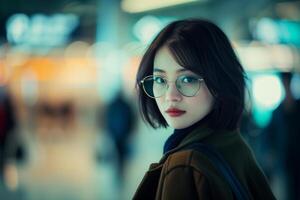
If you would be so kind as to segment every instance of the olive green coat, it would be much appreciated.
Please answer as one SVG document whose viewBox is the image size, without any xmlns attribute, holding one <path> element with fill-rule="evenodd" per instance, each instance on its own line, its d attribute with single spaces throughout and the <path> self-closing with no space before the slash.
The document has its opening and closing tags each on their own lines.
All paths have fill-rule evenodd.
<svg viewBox="0 0 300 200">
<path fill-rule="evenodd" d="M 146 173 L 135 194 L 133 199 L 140 200 L 152 199 L 159 200 L 191 200 L 195 199 L 208 200 L 228 200 L 235 199 L 230 187 L 220 173 L 214 167 L 205 154 L 194 150 L 188 150 L 178 151 L 191 143 L 200 142 L 210 144 L 218 150 L 231 167 L 234 173 L 251 196 L 252 200 L 270 200 L 275 199 L 263 173 L 257 164 L 251 151 L 240 135 L 239 131 L 214 131 L 208 128 L 202 127 L 197 128 L 185 137 L 177 147 L 169 152 L 157 163 L 151 164 L 150 168 Z"/>
</svg>

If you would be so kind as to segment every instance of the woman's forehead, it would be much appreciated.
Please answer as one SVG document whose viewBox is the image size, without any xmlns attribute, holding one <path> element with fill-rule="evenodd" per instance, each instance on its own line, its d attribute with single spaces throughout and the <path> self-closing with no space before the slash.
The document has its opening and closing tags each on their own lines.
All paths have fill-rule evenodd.
<svg viewBox="0 0 300 200">
<path fill-rule="evenodd" d="M 163 72 L 167 73 L 170 72 L 180 72 L 188 70 L 181 66 L 177 63 L 169 49 L 166 47 L 162 47 L 162 48 L 158 50 L 156 54 L 154 59 L 154 63 L 153 70 L 157 72 Z"/>
</svg>

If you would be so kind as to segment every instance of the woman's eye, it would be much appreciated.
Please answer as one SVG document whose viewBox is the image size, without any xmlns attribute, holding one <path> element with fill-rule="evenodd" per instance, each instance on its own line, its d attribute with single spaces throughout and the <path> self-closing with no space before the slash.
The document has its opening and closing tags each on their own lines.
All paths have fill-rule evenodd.
<svg viewBox="0 0 300 200">
<path fill-rule="evenodd" d="M 184 83 L 193 83 L 197 82 L 198 79 L 195 77 L 189 76 L 185 76 L 181 78 L 181 81 Z"/>
<path fill-rule="evenodd" d="M 164 84 L 165 82 L 165 80 L 163 78 L 159 77 L 155 77 L 153 78 L 155 83 L 160 84 Z"/>
</svg>

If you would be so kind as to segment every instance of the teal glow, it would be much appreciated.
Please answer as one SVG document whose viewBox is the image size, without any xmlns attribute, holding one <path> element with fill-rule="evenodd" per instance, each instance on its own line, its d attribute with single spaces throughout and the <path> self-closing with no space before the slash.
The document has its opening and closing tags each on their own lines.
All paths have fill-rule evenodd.
<svg viewBox="0 0 300 200">
<path fill-rule="evenodd" d="M 284 19 L 283 20 L 279 20 L 268 18 L 263 18 L 259 20 L 258 20 L 255 31 L 256 36 L 259 40 L 274 44 L 274 43 L 278 43 L 291 44 L 300 45 L 300 23 L 297 21 L 288 20 Z"/>
<path fill-rule="evenodd" d="M 291 82 L 291 89 L 292 93 L 296 99 L 300 99 L 300 76 L 297 72 L 297 74 L 294 74 L 292 79 Z"/>
<path fill-rule="evenodd" d="M 274 75 L 260 75 L 258 76 L 253 78 L 253 86 L 252 84 L 253 89 L 253 93 L 254 101 L 257 106 L 262 108 L 265 109 L 270 109 L 272 110 L 276 108 L 280 103 L 284 96 L 284 91 L 280 80 L 278 76 Z"/>
<path fill-rule="evenodd" d="M 300 32 L 300 23 L 298 22 L 286 20 L 280 20 L 279 22 L 278 20 L 278 25 L 280 33 L 280 39 L 282 43 L 290 43 L 298 45 L 300 45 L 300 36 L 299 38 Z"/>
<path fill-rule="evenodd" d="M 258 39 L 269 42 L 270 43 L 278 43 L 279 41 L 279 37 L 280 37 L 278 32 L 278 28 L 274 20 L 268 18 L 264 18 L 260 20 L 259 20 L 257 24 L 257 35 Z"/>
<path fill-rule="evenodd" d="M 30 24 L 30 20 L 27 15 L 23 14 L 15 14 L 9 18 L 6 25 L 7 33 L 7 38 L 9 42 L 13 43 L 17 43 L 21 42 L 26 38 L 27 34 Z"/>
<path fill-rule="evenodd" d="M 262 74 L 256 75 L 252 77 L 252 92 L 253 106 L 252 110 L 253 114 L 253 117 L 257 125 L 261 127 L 262 128 L 266 126 L 269 122 L 271 118 L 273 110 L 276 109 L 281 102 L 284 97 L 284 90 L 282 85 L 280 79 L 277 74 L 273 73 L 271 74 Z"/>
<path fill-rule="evenodd" d="M 72 32 L 79 24 L 79 17 L 73 14 L 56 14 L 49 16 L 42 14 L 36 14 L 29 17 L 24 14 L 15 14 L 10 17 L 7 22 L 6 25 L 7 38 L 10 43 L 17 45 L 25 45 L 31 47 L 45 47 L 58 46 L 63 45 L 67 43 Z"/>
<path fill-rule="evenodd" d="M 254 122 L 255 120 L 256 125 L 257 125 L 262 128 L 266 126 L 267 126 L 270 121 L 272 116 L 272 112 L 273 110 L 268 109 L 264 109 L 256 107 L 252 110 L 252 111 Z"/>
</svg>

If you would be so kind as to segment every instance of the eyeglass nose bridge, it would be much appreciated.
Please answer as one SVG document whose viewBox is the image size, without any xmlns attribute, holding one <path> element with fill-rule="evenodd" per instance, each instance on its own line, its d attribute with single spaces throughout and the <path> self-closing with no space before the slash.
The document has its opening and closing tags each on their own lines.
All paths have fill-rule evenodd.
<svg viewBox="0 0 300 200">
<path fill-rule="evenodd" d="M 182 95 L 187 97 L 191 97 L 197 95 L 200 89 L 200 88 L 200 84 L 198 90 L 197 91 L 194 95 L 190 96 L 185 95 L 180 89 L 179 87 L 181 87 L 177 84 L 175 83 L 180 79 L 178 78 L 174 81 L 170 81 L 166 79 L 165 80 L 167 84 L 166 85 L 166 89 L 164 93 L 164 95 L 167 93 L 170 85 L 169 83 L 174 83 L 176 89 L 178 93 Z M 203 83 L 204 79 L 202 78 L 197 79 L 201 82 L 199 83 L 201 84 L 202 81 Z"/>
<path fill-rule="evenodd" d="M 170 81 L 165 79 L 167 84 L 166 83 L 166 88 L 164 94 L 166 94 L 170 86 L 170 83 L 174 83 L 176 90 L 181 94 L 182 94 L 179 89 L 178 87 L 179 87 L 176 83 L 178 79 L 177 79 L 174 81 Z"/>
<path fill-rule="evenodd" d="M 170 81 L 165 78 L 163 79 L 166 81 L 166 85 L 165 90 L 161 96 L 166 95 L 166 94 L 168 91 L 170 87 L 170 83 L 174 83 L 176 90 L 180 95 L 187 96 L 181 92 L 179 87 L 181 87 L 177 84 L 175 83 L 180 79 L 178 78 L 174 81 Z"/>
</svg>

